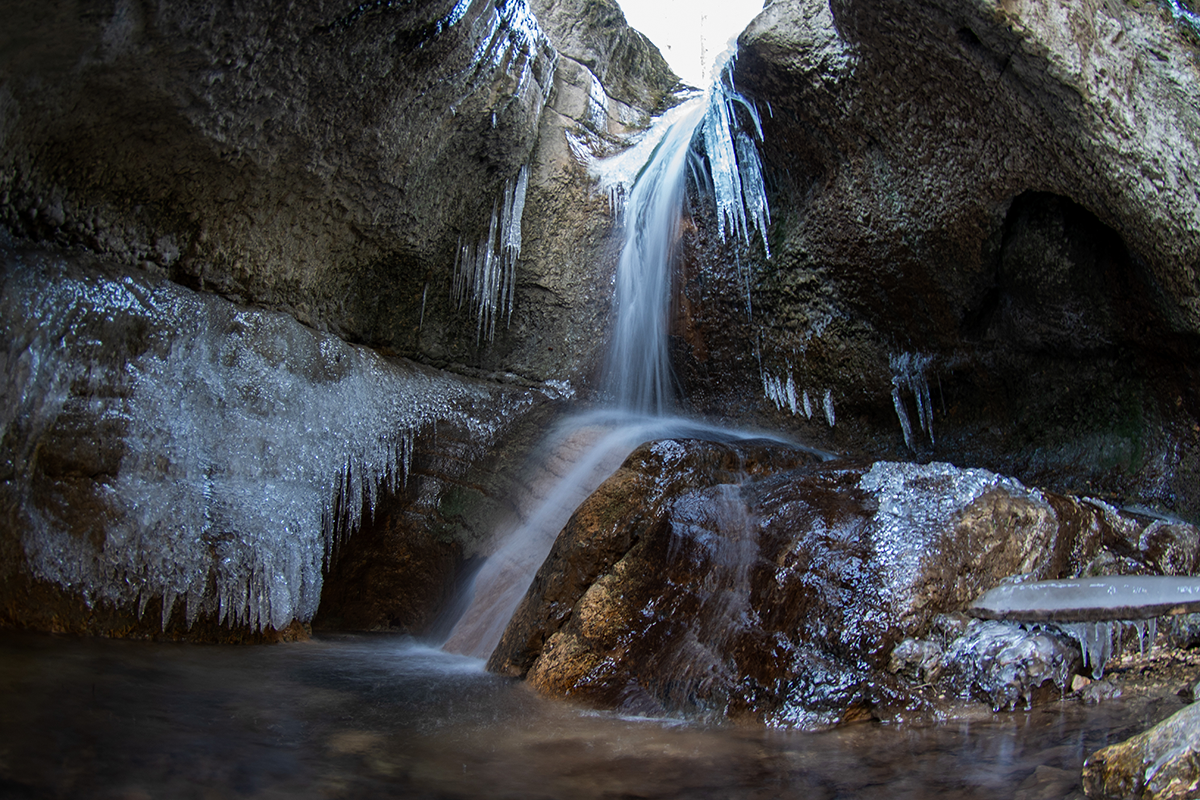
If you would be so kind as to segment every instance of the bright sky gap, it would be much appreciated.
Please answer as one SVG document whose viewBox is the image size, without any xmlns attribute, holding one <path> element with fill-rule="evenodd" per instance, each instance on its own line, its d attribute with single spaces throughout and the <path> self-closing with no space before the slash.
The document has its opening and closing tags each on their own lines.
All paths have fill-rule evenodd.
<svg viewBox="0 0 1200 800">
<path fill-rule="evenodd" d="M 687 83 L 700 88 L 706 87 L 710 81 L 713 62 L 762 9 L 762 3 L 757 0 L 721 0 L 702 2 L 691 0 L 624 0 L 619 3 L 630 25 L 647 36 L 659 49 L 675 73 Z"/>
</svg>

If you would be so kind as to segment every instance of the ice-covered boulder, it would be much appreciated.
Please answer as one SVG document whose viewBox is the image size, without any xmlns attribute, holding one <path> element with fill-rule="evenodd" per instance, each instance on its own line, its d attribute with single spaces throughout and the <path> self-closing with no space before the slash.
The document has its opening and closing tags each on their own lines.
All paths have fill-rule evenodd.
<svg viewBox="0 0 1200 800">
<path fill-rule="evenodd" d="M 424 490 L 436 498 L 535 402 L 538 392 L 455 376 L 378 354 L 303 326 L 288 315 L 244 307 L 137 271 L 115 268 L 83 254 L 0 245 L 0 490 L 5 508 L 0 548 L 2 622 L 9 625 L 113 634 L 164 630 L 186 633 L 197 621 L 225 630 L 278 631 L 311 620 L 319 605 L 325 565 L 336 547 L 374 513 L 381 497 L 405 496 L 414 504 Z M 458 448 L 457 465 L 429 482 L 439 428 L 444 441 Z"/>
</svg>

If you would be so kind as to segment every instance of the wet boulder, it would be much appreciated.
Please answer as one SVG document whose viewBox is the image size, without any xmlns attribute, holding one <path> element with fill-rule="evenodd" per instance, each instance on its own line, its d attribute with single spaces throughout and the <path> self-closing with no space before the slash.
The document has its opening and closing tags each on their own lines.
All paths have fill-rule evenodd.
<svg viewBox="0 0 1200 800">
<path fill-rule="evenodd" d="M 489 662 L 490 669 L 524 677 L 541 691 L 602 707 L 662 713 L 680 711 L 788 726 L 819 726 L 859 718 L 909 697 L 912 687 L 889 671 L 897 645 L 907 638 L 920 638 L 1008 574 L 1028 572 L 1047 577 L 1068 573 L 1101 547 L 1102 526 L 1065 513 L 1076 506 L 989 472 L 935 464 L 830 462 L 790 465 L 743 453 L 744 445 L 670 440 L 644 445 L 578 509 L 561 534 Z M 1069 655 L 1055 640 L 1031 644 L 1047 653 L 1047 676 L 1033 668 L 1010 699 L 996 688 L 996 702 L 1026 697 L 1048 677 L 1071 668 Z M 982 672 L 1016 663 L 1003 652 L 1023 649 L 1027 643 L 997 639 Z M 920 672 L 932 664 L 932 653 L 914 653 L 908 660 Z M 702 471 L 696 467 L 715 461 L 723 466 Z M 692 464 L 681 480 L 675 467 Z"/>
<path fill-rule="evenodd" d="M 1083 784 L 1089 798 L 1137 798 L 1141 800 L 1179 800 L 1196 797 L 1200 792 L 1200 704 L 1192 703 L 1152 728 L 1121 743 L 1101 749 L 1088 758 L 1083 769 Z"/>
</svg>

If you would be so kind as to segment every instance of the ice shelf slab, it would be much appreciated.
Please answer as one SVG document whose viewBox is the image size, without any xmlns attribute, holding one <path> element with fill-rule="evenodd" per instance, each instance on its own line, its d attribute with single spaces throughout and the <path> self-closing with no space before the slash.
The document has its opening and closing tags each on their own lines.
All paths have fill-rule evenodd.
<svg viewBox="0 0 1200 800">
<path fill-rule="evenodd" d="M 1032 622 L 1073 622 L 1145 619 L 1200 611 L 1200 576 L 1112 576 L 1106 577 L 1053 580 L 1003 585 L 986 592 L 967 609 L 967 613 L 980 618 Z"/>
</svg>

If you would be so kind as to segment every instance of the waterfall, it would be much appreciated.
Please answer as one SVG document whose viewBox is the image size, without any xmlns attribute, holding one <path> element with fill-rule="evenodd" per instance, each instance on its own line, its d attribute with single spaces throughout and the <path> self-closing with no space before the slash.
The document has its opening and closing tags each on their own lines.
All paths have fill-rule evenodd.
<svg viewBox="0 0 1200 800">
<path fill-rule="evenodd" d="M 696 128 L 704 117 L 704 105 L 694 100 L 690 111 L 672 125 L 629 193 L 625 209 L 625 239 L 616 277 L 616 320 L 604 381 L 616 407 L 631 412 L 662 415 L 672 406 L 673 382 L 666 346 L 671 298 L 671 266 L 679 237 L 687 165 Z"/>
<path fill-rule="evenodd" d="M 667 113 L 638 146 L 608 161 L 592 164 L 600 189 L 608 192 L 616 207 L 623 197 L 624 242 L 616 277 L 616 317 L 601 385 L 608 407 L 567 421 L 552 437 L 546 453 L 570 462 L 528 518 L 503 536 L 473 582 L 472 599 L 444 646 L 448 650 L 485 658 L 493 650 L 536 573 L 573 510 L 611 474 L 637 445 L 655 438 L 686 436 L 724 439 L 762 437 L 761 433 L 740 433 L 673 416 L 674 384 L 667 348 L 673 268 L 689 178 L 714 200 L 722 239 L 733 237 L 748 245 L 754 230 L 765 246 L 769 215 L 756 142 L 761 140 L 761 125 L 754 105 L 734 90 L 729 58 L 711 89 Z M 743 117 L 752 122 L 748 129 L 742 126 Z"/>
</svg>

